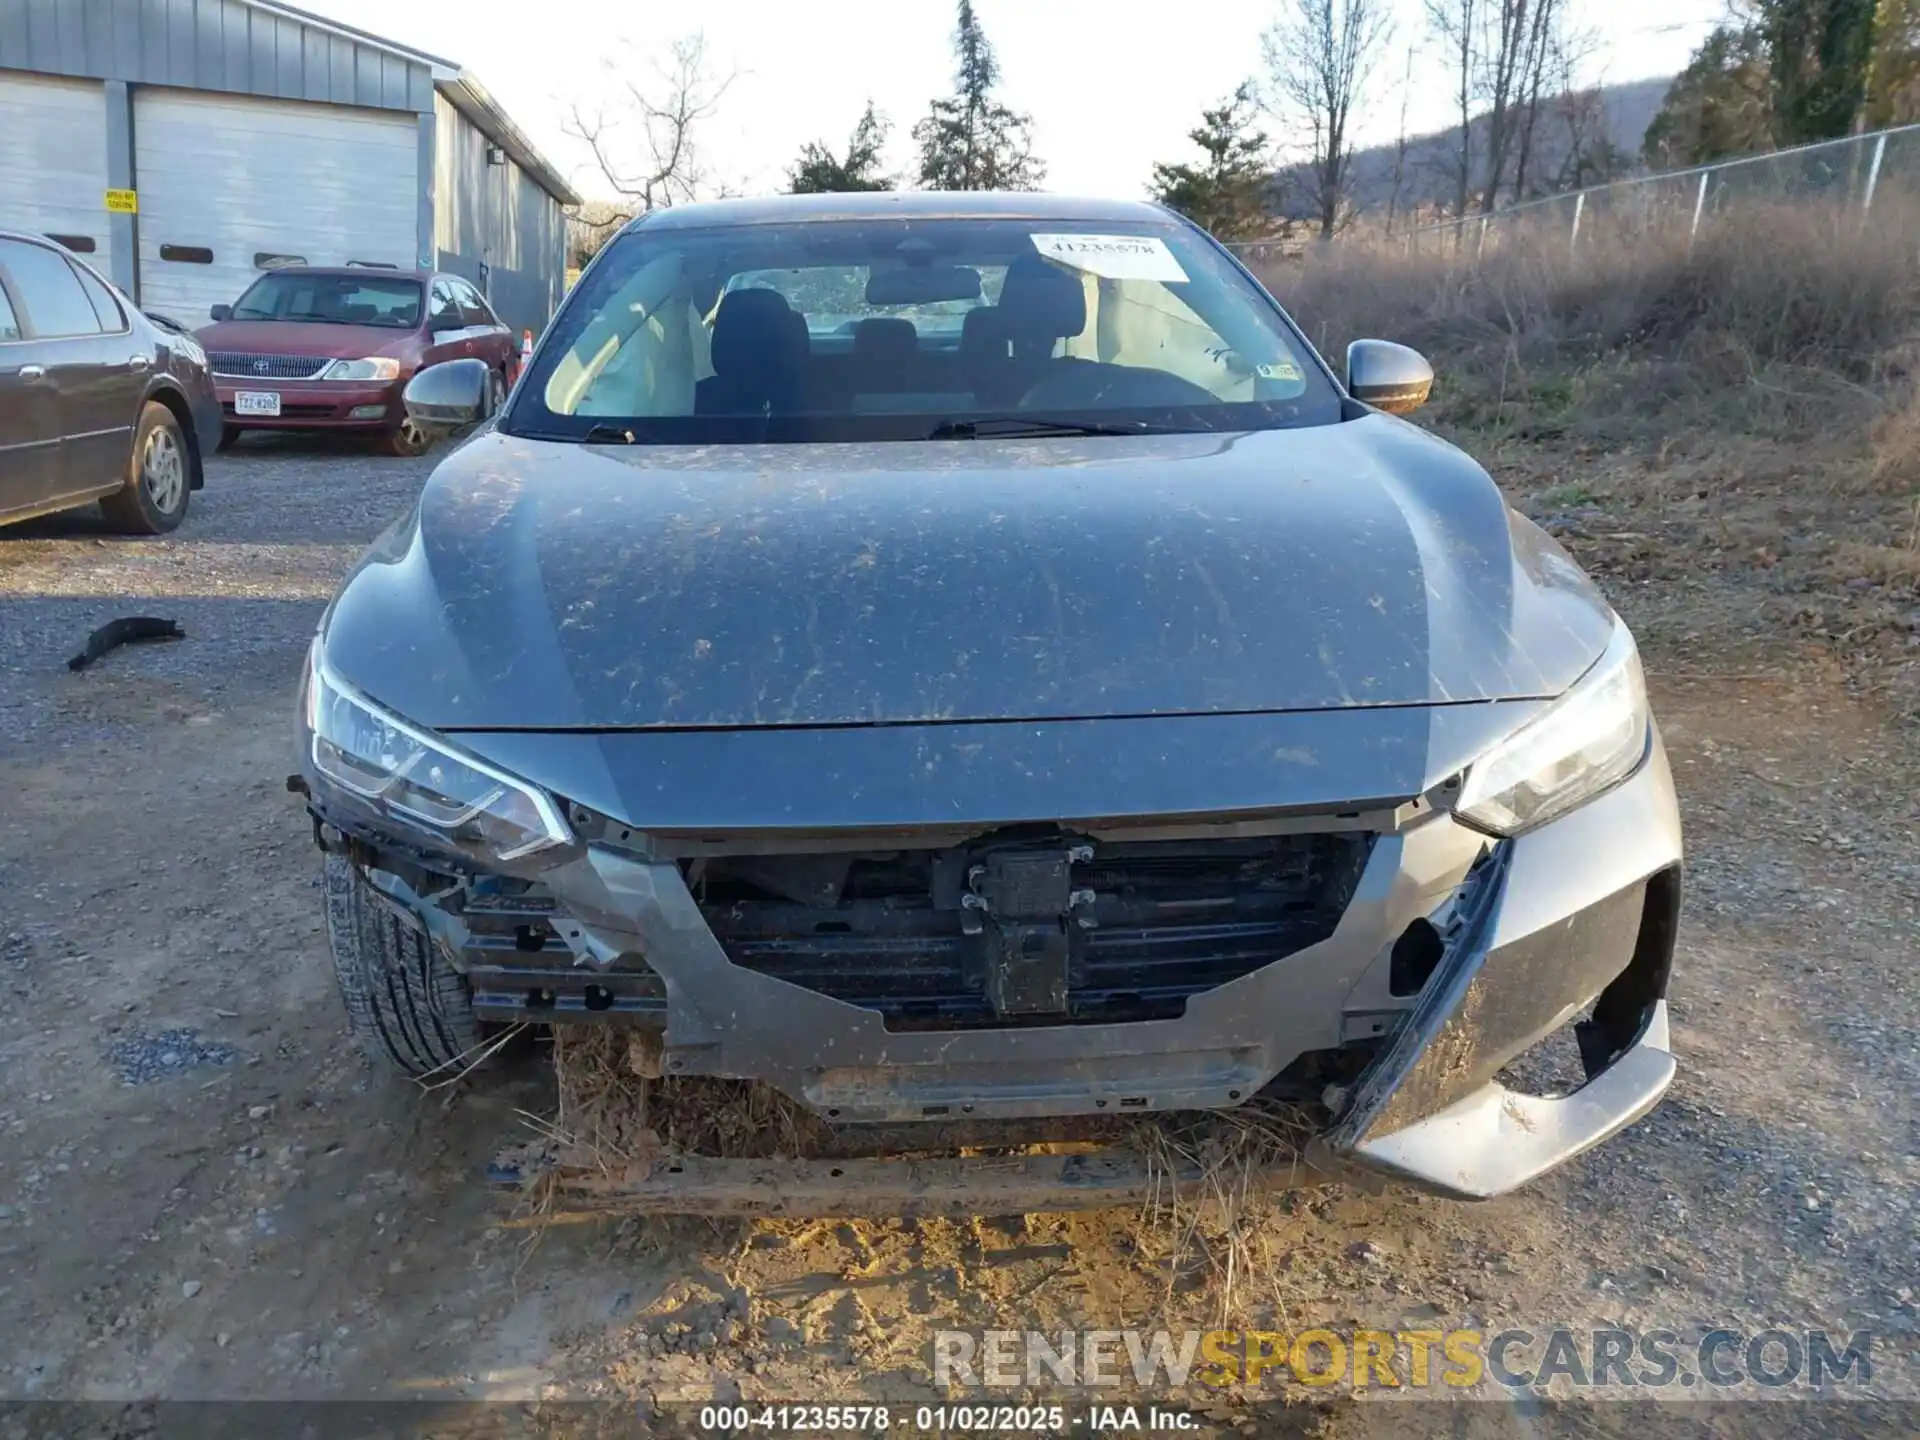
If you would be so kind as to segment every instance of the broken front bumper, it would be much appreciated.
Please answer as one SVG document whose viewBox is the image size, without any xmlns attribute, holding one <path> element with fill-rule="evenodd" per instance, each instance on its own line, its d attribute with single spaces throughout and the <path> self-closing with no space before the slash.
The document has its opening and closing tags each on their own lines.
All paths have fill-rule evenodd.
<svg viewBox="0 0 1920 1440">
<path fill-rule="evenodd" d="M 1362 1166 L 1463 1199 L 1508 1191 L 1633 1122 L 1654 1105 L 1673 1075 L 1664 1003 L 1679 903 L 1681 843 L 1672 779 L 1657 735 L 1639 772 L 1587 805 L 1519 838 L 1495 842 L 1433 806 L 1400 806 L 1377 828 L 1353 893 L 1328 937 L 1188 999 L 1175 1019 L 896 1030 L 880 1012 L 732 963 L 676 863 L 597 843 L 541 877 L 555 941 L 529 946 L 458 923 L 371 863 L 368 877 L 425 924 L 468 971 L 482 1016 L 524 1020 L 527 994 L 542 995 L 548 1021 L 615 1021 L 664 1028 L 661 1061 L 665 1074 L 737 1077 L 768 1082 L 837 1124 L 1009 1120 L 1235 1107 L 1325 1056 L 1353 1062 L 1318 1092 L 1333 1120 L 1313 1148 L 1330 1167 Z M 1510 1061 L 1585 1013 L 1578 1032 L 1586 1085 L 1559 1099 L 1520 1094 L 1495 1078 Z M 1409 935 L 1424 936 L 1436 952 L 1417 989 L 1397 983 L 1394 952 Z"/>
</svg>

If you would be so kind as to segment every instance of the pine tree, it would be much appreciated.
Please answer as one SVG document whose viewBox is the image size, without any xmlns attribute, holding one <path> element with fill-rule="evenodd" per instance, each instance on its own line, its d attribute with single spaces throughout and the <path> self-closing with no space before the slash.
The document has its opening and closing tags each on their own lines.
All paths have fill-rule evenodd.
<svg viewBox="0 0 1920 1440">
<path fill-rule="evenodd" d="M 1207 158 L 1203 165 L 1156 163 L 1150 191 L 1157 200 L 1187 216 L 1222 240 L 1244 239 L 1259 234 L 1267 227 L 1273 190 L 1272 172 L 1266 158 L 1267 137 L 1252 126 L 1258 104 L 1250 82 L 1242 84 L 1222 106 L 1203 111 L 1202 124 L 1188 135 Z"/>
<path fill-rule="evenodd" d="M 1770 148 L 1773 118 L 1768 58 L 1763 36 L 1754 28 L 1721 27 L 1712 33 L 1670 86 L 1660 110 L 1644 135 L 1642 150 L 1647 162 L 1656 169 L 1680 168 Z"/>
<path fill-rule="evenodd" d="M 1757 0 L 1750 23 L 1714 30 L 1674 82 L 1644 141 L 1643 151 L 1650 163 L 1663 167 L 1703 163 L 1718 158 L 1841 137 L 1863 124 L 1888 124 L 1920 102 L 1920 5 L 1914 0 Z"/>
<path fill-rule="evenodd" d="M 1031 152 L 1030 117 L 1013 111 L 992 97 L 1000 73 L 993 52 L 968 0 L 959 0 L 955 45 L 957 64 L 955 95 L 933 101 L 927 114 L 911 132 L 920 152 L 919 179 L 926 188 L 937 190 L 1032 190 L 1044 179 L 1044 166 Z"/>
<path fill-rule="evenodd" d="M 825 142 L 808 141 L 788 175 L 790 193 L 866 192 L 892 190 L 895 182 L 878 169 L 889 127 L 870 99 L 850 138 L 845 158 L 839 158 Z"/>
<path fill-rule="evenodd" d="M 1844 136 L 1852 129 L 1865 101 L 1868 70 L 1873 54 L 1874 0 L 1761 0 L 1759 28 L 1767 44 L 1773 92 L 1774 140 L 1784 146 Z"/>
<path fill-rule="evenodd" d="M 1864 122 L 1870 130 L 1920 122 L 1920 0 L 1880 0 L 1874 21 L 1873 53 L 1869 68 Z"/>
</svg>

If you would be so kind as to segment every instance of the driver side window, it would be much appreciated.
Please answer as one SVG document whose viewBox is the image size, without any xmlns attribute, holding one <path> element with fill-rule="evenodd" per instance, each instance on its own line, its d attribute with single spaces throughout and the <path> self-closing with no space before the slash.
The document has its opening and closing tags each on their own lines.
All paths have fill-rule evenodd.
<svg viewBox="0 0 1920 1440">
<path fill-rule="evenodd" d="M 464 323 L 459 306 L 446 282 L 437 280 L 432 284 L 429 329 L 436 332 L 464 328 Z"/>
<path fill-rule="evenodd" d="M 463 324 L 470 328 L 485 328 L 497 326 L 499 322 L 479 292 L 468 281 L 453 282 L 452 288 L 459 306 Z"/>
</svg>

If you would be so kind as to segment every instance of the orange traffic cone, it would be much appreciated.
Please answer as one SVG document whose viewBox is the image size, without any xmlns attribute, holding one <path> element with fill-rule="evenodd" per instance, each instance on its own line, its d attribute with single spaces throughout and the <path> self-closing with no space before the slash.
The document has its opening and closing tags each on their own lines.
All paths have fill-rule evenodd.
<svg viewBox="0 0 1920 1440">
<path fill-rule="evenodd" d="M 519 362 L 520 367 L 524 368 L 531 360 L 533 355 L 533 335 L 531 329 L 523 329 L 520 349 Z"/>
</svg>

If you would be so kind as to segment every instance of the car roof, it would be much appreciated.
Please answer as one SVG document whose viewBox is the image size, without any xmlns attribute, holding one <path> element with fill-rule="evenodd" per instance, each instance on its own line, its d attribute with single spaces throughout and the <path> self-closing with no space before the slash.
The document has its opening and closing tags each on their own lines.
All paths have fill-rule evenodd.
<svg viewBox="0 0 1920 1440">
<path fill-rule="evenodd" d="M 58 253 L 73 259 L 85 262 L 87 256 L 72 249 L 51 235 L 43 233 L 12 230 L 0 227 L 0 239 L 25 242 L 52 249 Z"/>
<path fill-rule="evenodd" d="M 73 262 L 80 264 L 96 279 L 107 286 L 129 306 L 137 310 L 128 294 L 118 286 L 109 275 L 103 273 L 87 255 L 73 250 L 51 236 L 43 233 L 27 232 L 0 228 L 0 238 L 30 243 L 52 250 Z"/>
<path fill-rule="evenodd" d="M 1054 222 L 1168 222 L 1174 218 L 1166 208 L 1150 202 L 1080 197 L 1037 192 L 999 192 L 890 191 L 794 195 L 733 199 L 678 205 L 639 216 L 625 228 L 655 230 L 851 219 L 1019 219 Z"/>
</svg>

